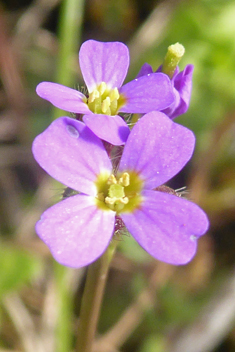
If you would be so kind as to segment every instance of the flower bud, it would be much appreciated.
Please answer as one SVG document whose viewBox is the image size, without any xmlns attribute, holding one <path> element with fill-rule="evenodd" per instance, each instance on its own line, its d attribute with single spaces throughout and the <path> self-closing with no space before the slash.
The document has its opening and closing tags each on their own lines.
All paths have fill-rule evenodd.
<svg viewBox="0 0 235 352">
<path fill-rule="evenodd" d="M 173 77 L 175 70 L 178 64 L 183 56 L 185 52 L 185 50 L 184 46 L 179 43 L 175 43 L 177 44 L 170 45 L 168 48 L 168 50 L 163 62 L 162 68 L 162 72 L 166 74 L 171 78 Z"/>
</svg>

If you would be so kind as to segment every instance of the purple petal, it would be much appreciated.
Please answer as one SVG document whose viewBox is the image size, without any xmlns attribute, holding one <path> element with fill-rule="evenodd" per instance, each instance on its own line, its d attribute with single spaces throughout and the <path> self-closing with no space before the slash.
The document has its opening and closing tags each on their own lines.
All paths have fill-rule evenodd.
<svg viewBox="0 0 235 352">
<path fill-rule="evenodd" d="M 197 239 L 207 231 L 209 224 L 206 214 L 195 204 L 189 201 L 176 196 L 161 192 L 153 191 L 143 191 L 144 201 L 140 209 L 131 214 L 122 214 L 122 217 L 128 230 L 142 247 L 151 255 L 157 259 L 175 265 L 185 264 L 190 261 L 196 252 L 197 244 Z"/>
<path fill-rule="evenodd" d="M 79 59 L 80 65 L 84 80 L 90 93 L 92 91 L 93 91 L 97 84 L 104 82 L 109 85 L 110 88 L 119 88 L 122 84 L 126 76 L 129 65 L 129 51 L 127 47 L 122 43 L 118 42 L 107 42 L 105 43 L 92 40 L 88 40 L 82 44 L 79 54 Z"/>
<path fill-rule="evenodd" d="M 80 113 L 82 114 L 91 113 L 88 107 L 84 102 L 85 96 L 80 92 L 74 89 L 72 89 L 62 85 L 50 82 L 41 82 L 36 89 L 37 94 L 42 98 L 47 100 L 55 106 L 60 109 L 75 113 Z"/>
<path fill-rule="evenodd" d="M 153 73 L 153 69 L 152 69 L 151 65 L 150 65 L 147 63 L 145 63 L 141 68 L 139 72 L 136 77 L 137 78 L 138 78 L 145 75 Z"/>
<path fill-rule="evenodd" d="M 187 65 L 183 71 L 174 76 L 172 82 L 174 87 L 174 91 L 176 98 L 175 102 L 170 106 L 166 109 L 162 111 L 171 118 L 174 118 L 180 115 L 185 113 L 188 109 L 191 97 L 192 85 L 192 78 L 194 67 L 193 65 Z"/>
<path fill-rule="evenodd" d="M 120 109 L 121 112 L 132 113 L 147 113 L 154 110 L 161 110 L 167 107 L 173 103 L 175 98 L 174 97 L 172 85 L 170 80 L 166 74 L 160 73 L 153 73 L 137 78 L 121 87 L 120 91 L 125 97 L 127 101 L 125 105 Z"/>
<path fill-rule="evenodd" d="M 67 186 L 86 194 L 92 195 L 96 195 L 96 188 L 94 182 L 98 174 L 102 171 L 110 173 L 112 169 L 111 163 L 109 159 L 102 143 L 83 123 L 74 119 L 67 117 L 61 117 L 56 120 L 41 134 L 35 138 L 32 149 L 35 159 L 44 170 L 53 177 Z"/>
<path fill-rule="evenodd" d="M 109 116 L 100 114 L 96 115 L 87 115 L 83 116 L 83 120 L 85 124 L 89 127 L 94 134 L 100 138 L 114 145 L 124 145 L 130 133 L 130 130 L 125 121 L 118 115 L 114 116 Z"/>
<path fill-rule="evenodd" d="M 53 206 L 44 212 L 41 218 L 36 225 L 36 231 L 38 235 L 49 247 L 55 259 L 61 264 L 76 268 L 87 265 L 96 260 L 104 252 L 108 245 L 112 236 L 115 222 L 115 212 L 111 211 L 103 211 L 97 208 L 93 197 L 82 195 L 77 195 L 66 199 Z"/>
<path fill-rule="evenodd" d="M 192 132 L 187 128 L 175 123 L 161 112 L 152 112 L 143 116 L 133 128 L 127 141 L 124 150 L 120 163 L 119 171 L 131 170 L 137 172 L 145 181 L 144 187 L 147 189 L 152 189 L 163 184 L 177 174 L 181 170 L 191 157 L 194 149 L 195 142 L 195 138 Z"/>
<path fill-rule="evenodd" d="M 162 112 L 172 119 L 174 116 L 175 112 L 177 108 L 180 104 L 181 102 L 181 98 L 179 93 L 174 87 L 173 89 L 175 97 L 175 99 L 174 103 L 173 103 L 167 108 L 160 111 Z"/>
</svg>

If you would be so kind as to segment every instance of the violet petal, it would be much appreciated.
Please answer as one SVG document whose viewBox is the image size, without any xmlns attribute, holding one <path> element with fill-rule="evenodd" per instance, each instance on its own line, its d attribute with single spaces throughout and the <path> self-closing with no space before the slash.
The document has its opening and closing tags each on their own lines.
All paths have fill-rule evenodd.
<svg viewBox="0 0 235 352">
<path fill-rule="evenodd" d="M 91 113 L 87 105 L 84 101 L 85 97 L 82 93 L 78 91 L 56 83 L 50 82 L 41 82 L 36 89 L 37 94 L 42 98 L 47 100 L 56 107 L 69 112 L 78 113 L 84 114 Z"/>
<path fill-rule="evenodd" d="M 74 119 L 67 117 L 61 117 L 56 120 L 41 134 L 35 138 L 32 149 L 35 159 L 43 169 L 55 179 L 76 190 L 89 195 L 96 195 L 96 188 L 94 182 L 98 174 L 102 171 L 106 171 L 110 173 L 112 169 L 111 161 L 109 159 L 101 141 L 83 123 Z"/>
<path fill-rule="evenodd" d="M 171 82 L 167 75 L 160 73 L 153 73 L 137 78 L 121 87 L 119 91 L 125 96 L 126 100 L 126 104 L 122 107 L 120 109 L 121 112 L 132 113 L 147 113 L 154 110 L 161 110 L 171 105 L 174 101 L 174 96 Z"/>
<path fill-rule="evenodd" d="M 192 85 L 192 78 L 194 67 L 193 65 L 187 65 L 184 70 L 174 77 L 174 82 L 173 80 L 174 87 L 178 93 L 180 97 L 180 100 L 178 104 L 176 104 L 174 111 L 172 111 L 169 115 L 167 114 L 169 117 L 174 118 L 180 115 L 185 113 L 188 109 L 191 97 Z"/>
<path fill-rule="evenodd" d="M 76 195 L 62 201 L 48 209 L 43 213 L 41 218 L 36 225 L 36 231 L 38 235 L 49 247 L 55 259 L 60 263 L 64 265 L 76 268 L 87 265 L 94 261 L 103 254 L 109 243 L 113 232 L 115 220 L 115 212 L 111 211 L 105 211 L 98 209 L 94 202 L 94 198 L 86 195 Z"/>
<path fill-rule="evenodd" d="M 157 259 L 171 264 L 178 265 L 185 264 L 190 261 L 196 252 L 197 244 L 197 239 L 207 231 L 209 224 L 206 214 L 195 204 L 187 200 L 176 196 L 161 192 L 153 191 L 143 191 L 144 201 L 140 208 L 133 213 L 121 215 L 128 230 L 142 247 L 151 255 Z"/>
<path fill-rule="evenodd" d="M 140 70 L 136 77 L 137 78 L 138 78 L 145 75 L 153 73 L 153 70 L 151 65 L 147 63 L 143 64 L 143 65 Z M 160 70 L 159 72 L 161 72 Z"/>
<path fill-rule="evenodd" d="M 114 116 L 109 116 L 100 114 L 94 115 L 87 115 L 83 116 L 83 120 L 86 125 L 90 128 L 95 135 L 104 140 L 114 145 L 121 145 L 125 144 L 130 132 L 130 130 L 125 121 L 118 115 Z"/>
<path fill-rule="evenodd" d="M 80 65 L 84 80 L 90 93 L 92 91 L 93 91 L 97 84 L 104 82 L 111 88 L 119 88 L 122 84 L 126 76 L 129 65 L 129 51 L 126 45 L 120 42 L 100 42 L 93 40 L 88 40 L 82 44 L 79 54 L 79 59 Z"/>
<path fill-rule="evenodd" d="M 121 172 L 132 170 L 139 173 L 140 177 L 145 181 L 144 188 L 148 189 L 152 189 L 163 184 L 177 174 L 181 170 L 191 157 L 194 149 L 195 141 L 194 135 L 190 130 L 185 127 L 175 123 L 164 114 L 160 112 L 152 112 L 143 116 L 137 123 L 132 130 L 126 143 L 120 163 L 119 170 Z"/>
<path fill-rule="evenodd" d="M 193 65 L 187 65 L 183 71 L 179 72 L 179 67 L 176 68 L 174 75 L 172 79 L 172 84 L 174 88 L 175 100 L 170 106 L 165 109 L 162 110 L 165 114 L 171 118 L 174 118 L 180 115 L 185 113 L 188 109 L 191 97 L 192 85 L 192 78 L 194 67 Z M 157 71 L 157 72 L 161 71 L 161 65 Z"/>
</svg>

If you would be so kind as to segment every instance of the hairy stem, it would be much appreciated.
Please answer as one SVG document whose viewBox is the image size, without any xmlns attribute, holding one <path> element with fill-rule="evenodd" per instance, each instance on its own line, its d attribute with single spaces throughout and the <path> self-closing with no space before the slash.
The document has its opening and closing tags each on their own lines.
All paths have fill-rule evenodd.
<svg viewBox="0 0 235 352">
<path fill-rule="evenodd" d="M 93 344 L 101 306 L 105 286 L 110 263 L 114 253 L 118 241 L 112 241 L 105 253 L 95 262 L 89 266 L 87 276 L 81 307 L 79 323 L 77 344 L 76 348 L 76 352 L 91 352 Z"/>
</svg>

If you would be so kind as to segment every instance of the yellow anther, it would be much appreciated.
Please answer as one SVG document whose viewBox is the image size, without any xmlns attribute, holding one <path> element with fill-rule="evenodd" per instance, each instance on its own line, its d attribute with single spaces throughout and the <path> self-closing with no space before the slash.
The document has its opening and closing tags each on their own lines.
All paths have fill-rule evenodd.
<svg viewBox="0 0 235 352">
<path fill-rule="evenodd" d="M 89 103 L 95 102 L 93 101 L 101 96 L 100 95 L 99 91 L 95 89 L 94 91 L 90 93 L 88 100 L 88 104 Z"/>
<path fill-rule="evenodd" d="M 101 82 L 101 83 L 98 88 L 98 89 L 100 93 L 101 96 L 105 91 L 107 88 L 107 86 L 105 82 Z"/>
<path fill-rule="evenodd" d="M 86 102 L 84 99 L 84 101 L 92 112 L 98 114 L 104 114 L 108 115 L 113 116 L 117 114 L 120 107 L 124 105 L 126 101 L 125 98 L 122 94 L 120 95 L 117 87 L 110 89 L 110 88 L 105 82 L 101 82 L 89 95 L 89 96 Z"/>
<path fill-rule="evenodd" d="M 120 96 L 119 93 L 118 89 L 117 88 L 113 88 L 115 89 L 111 90 L 110 95 L 109 94 L 111 101 L 118 100 Z"/>
<path fill-rule="evenodd" d="M 117 200 L 117 198 L 115 197 L 106 197 L 105 199 L 105 203 L 111 205 L 113 205 Z"/>
<path fill-rule="evenodd" d="M 117 182 L 116 177 L 112 174 L 111 174 L 108 179 L 107 184 L 109 185 L 113 184 L 117 184 Z"/>
<path fill-rule="evenodd" d="M 123 204 L 128 204 L 129 200 L 129 198 L 127 197 L 123 197 L 125 198 L 121 198 L 120 197 L 119 202 Z"/>
<path fill-rule="evenodd" d="M 130 177 L 129 173 L 125 172 L 126 173 L 123 173 L 121 177 L 119 179 L 119 184 L 125 187 L 130 185 Z"/>
<path fill-rule="evenodd" d="M 117 111 L 118 105 L 118 100 L 113 100 L 112 102 L 111 100 L 110 109 L 113 113 L 114 112 Z"/>
<path fill-rule="evenodd" d="M 104 114 L 107 113 L 108 109 L 110 109 L 110 105 L 111 101 L 110 102 L 110 97 L 106 97 L 105 101 L 104 99 L 101 105 L 101 109 Z"/>
<path fill-rule="evenodd" d="M 120 204 L 124 204 L 124 205 L 128 204 L 129 200 L 128 197 L 116 198 L 118 197 L 105 197 L 105 203 L 109 205 L 114 205 L 116 202 L 116 205 Z"/>
</svg>

